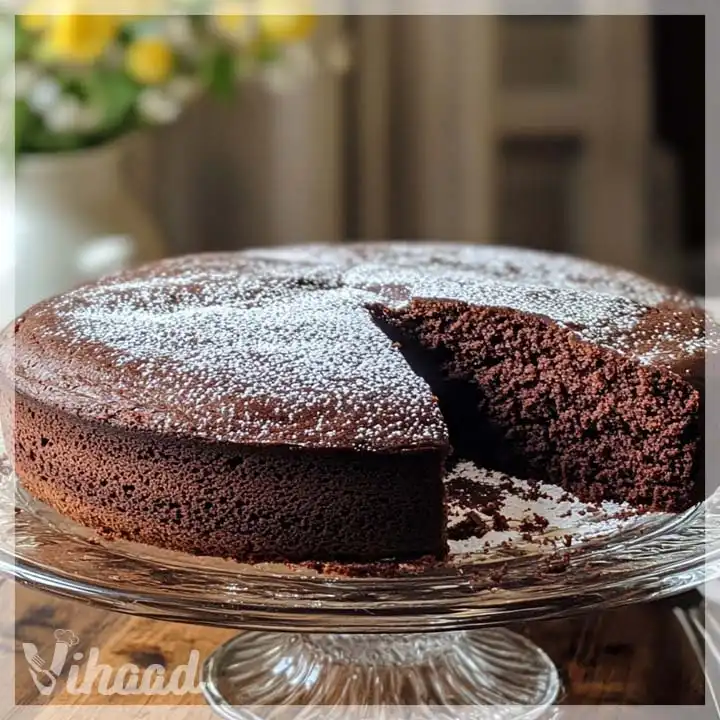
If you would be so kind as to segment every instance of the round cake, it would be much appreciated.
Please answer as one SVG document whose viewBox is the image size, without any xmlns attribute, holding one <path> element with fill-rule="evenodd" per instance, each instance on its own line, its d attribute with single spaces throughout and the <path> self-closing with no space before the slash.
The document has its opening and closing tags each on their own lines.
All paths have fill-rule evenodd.
<svg viewBox="0 0 720 720">
<path fill-rule="evenodd" d="M 181 257 L 103 279 L 35 305 L 0 337 L 0 409 L 5 440 L 18 475 L 30 493 L 72 519 L 113 536 L 188 552 L 247 560 L 404 560 L 447 553 L 443 477 L 448 459 L 460 457 L 523 478 L 558 484 L 586 501 L 618 500 L 649 510 L 680 511 L 695 503 L 702 493 L 702 405 L 705 351 L 717 348 L 717 335 L 706 332 L 706 315 L 690 297 L 623 271 L 564 256 L 509 248 L 441 243 L 361 243 L 291 247 Z"/>
</svg>

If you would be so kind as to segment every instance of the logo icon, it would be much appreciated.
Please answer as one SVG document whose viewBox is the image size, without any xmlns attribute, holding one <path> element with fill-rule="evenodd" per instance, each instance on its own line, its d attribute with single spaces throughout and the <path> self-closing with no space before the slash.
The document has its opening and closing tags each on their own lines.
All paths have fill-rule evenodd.
<svg viewBox="0 0 720 720">
<path fill-rule="evenodd" d="M 52 658 L 49 663 L 39 654 L 36 645 L 32 643 L 22 643 L 25 658 L 29 666 L 29 671 L 36 687 L 42 695 L 48 696 L 53 693 L 58 679 L 65 667 L 70 649 L 79 643 L 79 639 L 72 630 L 58 629 L 53 633 L 56 640 Z"/>
<path fill-rule="evenodd" d="M 33 682 L 41 695 L 49 696 L 56 690 L 59 678 L 63 678 L 64 692 L 70 695 L 86 695 L 97 694 L 105 696 L 122 695 L 173 695 L 196 694 L 202 692 L 200 677 L 200 655 L 198 650 L 191 649 L 187 663 L 178 665 L 170 672 L 163 664 L 155 663 L 143 668 L 129 662 L 117 667 L 100 662 L 100 648 L 93 647 L 87 652 L 71 652 L 80 641 L 72 630 L 60 629 L 54 632 L 55 644 L 51 661 L 42 657 L 34 643 L 23 643 L 22 647 Z"/>
</svg>

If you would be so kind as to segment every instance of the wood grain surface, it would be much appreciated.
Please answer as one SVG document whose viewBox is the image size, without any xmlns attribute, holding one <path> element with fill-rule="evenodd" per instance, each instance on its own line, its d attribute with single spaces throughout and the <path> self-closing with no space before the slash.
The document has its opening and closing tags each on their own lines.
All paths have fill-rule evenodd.
<svg viewBox="0 0 720 720">
<path fill-rule="evenodd" d="M 569 619 L 526 624 L 513 628 L 529 636 L 548 652 L 560 670 L 564 686 L 563 703 L 577 705 L 701 705 L 704 701 L 704 682 L 702 672 L 672 611 L 675 600 L 629 607 L 609 612 L 597 612 Z M 74 695 L 67 692 L 62 678 L 51 697 L 43 697 L 33 684 L 23 652 L 22 643 L 34 643 L 43 658 L 52 658 L 56 629 L 71 629 L 81 641 L 73 651 L 87 651 L 94 646 L 100 649 L 100 661 L 115 667 L 131 662 L 142 668 L 159 662 L 169 670 L 187 662 L 191 650 L 197 650 L 202 660 L 220 643 L 232 637 L 234 631 L 164 622 L 117 614 L 17 586 L 15 590 L 15 701 L 17 705 L 83 706 L 92 705 L 203 705 L 203 696 L 191 693 L 182 696 Z M 53 717 L 44 711 L 40 717 Z"/>
</svg>

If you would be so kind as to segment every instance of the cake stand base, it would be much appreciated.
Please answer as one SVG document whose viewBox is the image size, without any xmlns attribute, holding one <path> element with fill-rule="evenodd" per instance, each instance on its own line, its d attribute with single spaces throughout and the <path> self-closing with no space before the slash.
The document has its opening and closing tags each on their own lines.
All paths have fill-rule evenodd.
<svg viewBox="0 0 720 720">
<path fill-rule="evenodd" d="M 218 715 L 229 720 L 248 720 L 317 717 L 322 705 L 322 718 L 446 718 L 514 720 L 542 717 L 559 694 L 560 683 L 556 667 L 543 651 L 526 638 L 501 628 L 484 630 L 417 634 L 316 634 L 243 632 L 213 652 L 204 665 L 203 688 L 208 702 Z"/>
</svg>

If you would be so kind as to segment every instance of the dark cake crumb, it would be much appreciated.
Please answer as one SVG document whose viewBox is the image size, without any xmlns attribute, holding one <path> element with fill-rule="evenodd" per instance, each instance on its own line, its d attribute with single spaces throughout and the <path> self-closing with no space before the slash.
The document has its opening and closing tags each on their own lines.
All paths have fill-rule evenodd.
<svg viewBox="0 0 720 720">
<path fill-rule="evenodd" d="M 377 311 L 391 333 L 404 337 L 403 351 L 410 364 L 425 377 L 440 401 L 456 450 L 483 465 L 516 477 L 533 478 L 523 495 L 528 499 L 551 499 L 540 487 L 539 482 L 556 483 L 585 502 L 617 500 L 661 510 L 680 510 L 694 501 L 692 482 L 700 406 L 699 393 L 687 382 L 646 367 L 638 367 L 623 357 L 579 340 L 569 329 L 501 307 L 481 308 L 463 301 L 415 299 L 402 308 Z M 661 433 L 659 417 L 667 419 Z"/>
<path fill-rule="evenodd" d="M 502 498 L 502 491 L 500 487 L 487 483 L 478 482 L 461 475 L 452 478 L 445 483 L 446 489 L 446 495 L 449 502 L 466 507 L 473 507 L 479 509 L 486 514 L 492 514 L 496 503 Z"/>
<path fill-rule="evenodd" d="M 457 523 L 448 528 L 448 539 L 452 541 L 460 541 L 469 539 L 475 536 L 477 530 L 477 526 L 473 521 L 466 517 Z"/>
<path fill-rule="evenodd" d="M 499 512 L 495 511 L 492 516 L 492 524 L 493 530 L 498 531 L 505 531 L 509 529 L 509 523 L 508 518 Z"/>
<path fill-rule="evenodd" d="M 546 518 L 536 513 L 534 513 L 532 517 L 526 517 L 521 520 L 519 528 L 522 531 L 528 533 L 536 533 L 541 534 L 546 530 L 549 525 L 549 520 Z"/>
<path fill-rule="evenodd" d="M 550 499 L 550 495 L 546 492 L 541 490 L 541 483 L 538 481 L 530 481 L 528 489 L 523 491 L 521 495 L 521 499 L 528 501 L 536 501 L 539 499 Z"/>
<path fill-rule="evenodd" d="M 499 485 L 501 491 L 506 492 L 511 492 L 515 490 L 516 486 L 515 481 L 510 477 L 504 474 L 501 478 Z"/>
<path fill-rule="evenodd" d="M 557 574 L 566 572 L 570 564 L 570 557 L 568 554 L 564 554 L 559 557 L 553 557 L 544 562 L 541 567 L 544 572 L 550 574 Z"/>
<path fill-rule="evenodd" d="M 480 538 L 487 533 L 489 529 L 485 521 L 482 519 L 477 511 L 471 510 L 465 516 L 462 520 L 448 528 L 448 539 L 457 541 L 470 539 L 471 537 Z"/>
<path fill-rule="evenodd" d="M 497 585 L 501 584 L 508 571 L 508 567 L 507 563 L 503 563 L 503 564 L 496 568 L 492 569 L 489 575 L 490 580 Z"/>
</svg>

